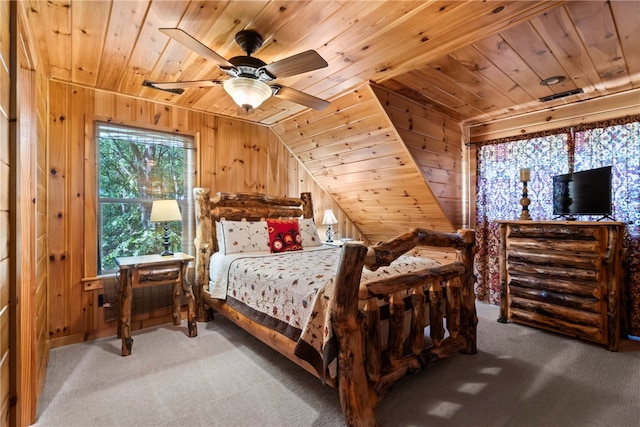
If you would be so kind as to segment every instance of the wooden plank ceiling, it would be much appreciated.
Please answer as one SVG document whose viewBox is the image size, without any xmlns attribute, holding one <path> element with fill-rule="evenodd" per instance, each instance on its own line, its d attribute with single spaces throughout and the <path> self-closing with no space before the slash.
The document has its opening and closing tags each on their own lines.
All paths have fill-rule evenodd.
<svg viewBox="0 0 640 427">
<path fill-rule="evenodd" d="M 476 129 L 502 119 L 592 99 L 624 94 L 637 99 L 640 77 L 640 2 L 628 1 L 362 1 L 103 1 L 23 0 L 21 11 L 42 54 L 43 66 L 52 79 L 246 120 L 271 127 L 371 240 L 381 239 L 410 223 L 447 230 L 462 225 L 462 148 L 450 149 L 452 141 L 461 146 L 463 129 L 453 130 L 450 121 Z M 228 78 L 218 66 L 158 31 L 165 27 L 179 27 L 225 58 L 244 54 L 233 39 L 238 30 L 250 28 L 261 32 L 265 44 L 253 55 L 268 63 L 314 48 L 329 64 L 326 68 L 282 79 L 275 82 L 332 102 L 327 109 L 319 112 L 273 96 L 251 112 L 238 109 L 221 87 L 193 87 L 178 95 L 143 86 L 143 80 L 163 81 L 214 80 Z M 428 119 L 447 126 L 449 133 L 427 132 L 416 137 L 415 129 L 405 126 L 407 110 L 425 120 L 425 109 L 442 116 Z M 543 103 L 539 99 L 579 88 L 581 93 Z M 567 79 L 554 86 L 540 85 L 541 79 L 563 75 Z M 396 226 L 379 233 L 372 230 L 391 220 Z M 395 106 L 405 102 L 404 113 Z M 445 145 L 446 156 L 437 147 Z"/>
</svg>

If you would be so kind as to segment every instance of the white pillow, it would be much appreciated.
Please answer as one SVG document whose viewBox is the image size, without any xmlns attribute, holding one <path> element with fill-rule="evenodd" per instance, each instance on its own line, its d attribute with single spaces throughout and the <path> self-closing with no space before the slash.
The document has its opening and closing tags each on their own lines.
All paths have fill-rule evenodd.
<svg viewBox="0 0 640 427">
<path fill-rule="evenodd" d="M 249 221 L 228 221 L 224 220 L 216 223 L 216 233 L 218 245 L 218 252 L 225 254 L 265 251 L 269 251 L 269 235 L 266 221 L 251 222 Z"/>
<path fill-rule="evenodd" d="M 311 247 L 316 246 L 321 246 L 322 244 L 321 240 L 314 222 L 312 218 L 304 218 L 299 220 L 299 226 L 300 234 L 302 238 L 302 244 L 303 248 Z"/>
</svg>

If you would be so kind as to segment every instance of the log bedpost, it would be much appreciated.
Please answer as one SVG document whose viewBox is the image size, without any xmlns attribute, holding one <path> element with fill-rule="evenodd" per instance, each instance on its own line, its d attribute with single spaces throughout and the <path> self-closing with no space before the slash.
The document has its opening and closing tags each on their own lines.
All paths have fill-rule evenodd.
<svg viewBox="0 0 640 427">
<path fill-rule="evenodd" d="M 314 217 L 312 198 L 311 193 L 309 192 L 303 192 L 300 197 L 302 201 L 302 207 L 303 217 L 305 218 L 309 218 L 313 219 Z"/>
<path fill-rule="evenodd" d="M 462 263 L 466 268 L 466 272 L 460 277 L 461 293 L 460 322 L 460 333 L 466 340 L 466 346 L 462 353 L 471 354 L 477 354 L 476 340 L 478 319 L 476 313 L 474 284 L 475 286 L 475 277 L 473 268 L 474 262 L 474 257 L 477 251 L 475 239 L 475 232 L 471 229 L 458 230 L 464 241 L 464 247 L 458 251 L 457 261 Z"/>
<path fill-rule="evenodd" d="M 380 312 L 377 300 L 370 298 L 365 303 L 363 311 L 365 316 L 365 349 L 366 355 L 365 368 L 369 378 L 373 382 L 378 382 L 382 371 L 382 359 L 380 321 Z"/>
<path fill-rule="evenodd" d="M 420 356 L 425 346 L 424 330 L 425 328 L 425 304 L 426 298 L 423 287 L 415 287 L 412 291 L 411 299 L 413 308 L 412 312 L 412 317 L 410 333 L 411 350 L 413 355 Z"/>
<path fill-rule="evenodd" d="M 331 309 L 332 320 L 339 347 L 338 360 L 338 386 L 341 405 L 347 426 L 377 426 L 374 411 L 377 401 L 369 386 L 365 370 L 363 318 L 353 314 L 358 313 L 359 288 L 362 271 L 367 250 L 364 245 L 348 243 L 343 246 L 337 272 L 334 294 Z"/>
<path fill-rule="evenodd" d="M 389 308 L 390 309 L 389 318 L 388 347 L 389 360 L 392 366 L 397 366 L 402 359 L 403 354 L 404 332 L 404 325 L 405 305 L 402 292 L 396 292 L 390 295 Z"/>
<path fill-rule="evenodd" d="M 434 281 L 429 288 L 429 296 L 430 306 L 429 310 L 430 324 L 430 336 L 435 347 L 439 347 L 444 337 L 444 327 L 443 320 L 444 316 L 442 310 L 442 286 L 438 281 Z"/>
<path fill-rule="evenodd" d="M 460 329 L 460 317 L 461 295 L 460 281 L 456 278 L 449 281 L 446 288 L 447 295 L 446 300 L 446 307 L 447 329 L 452 339 L 455 338 L 459 335 Z"/>
<path fill-rule="evenodd" d="M 194 188 L 193 190 L 196 227 L 196 235 L 194 241 L 196 251 L 195 256 L 195 284 L 193 291 L 195 302 L 195 306 L 196 320 L 202 322 L 210 320 L 211 316 L 210 311 L 206 309 L 203 295 L 203 287 L 208 284 L 209 272 L 209 265 L 208 261 L 214 250 L 213 233 L 213 225 L 210 208 L 210 190 L 203 188 Z"/>
</svg>

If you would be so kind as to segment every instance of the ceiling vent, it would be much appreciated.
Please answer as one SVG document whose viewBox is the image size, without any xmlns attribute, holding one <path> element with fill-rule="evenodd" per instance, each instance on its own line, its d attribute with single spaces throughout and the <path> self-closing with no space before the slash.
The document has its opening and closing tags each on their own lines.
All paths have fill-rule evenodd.
<svg viewBox="0 0 640 427">
<path fill-rule="evenodd" d="M 542 102 L 546 102 L 562 98 L 573 95 L 579 94 L 584 92 L 582 88 L 579 88 L 571 90 L 555 94 L 540 98 L 539 100 Z"/>
</svg>

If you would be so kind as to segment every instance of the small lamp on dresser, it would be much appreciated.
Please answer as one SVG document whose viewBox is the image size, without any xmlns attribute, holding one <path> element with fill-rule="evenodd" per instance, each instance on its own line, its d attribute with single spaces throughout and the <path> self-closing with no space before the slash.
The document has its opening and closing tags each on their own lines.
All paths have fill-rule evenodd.
<svg viewBox="0 0 640 427">
<path fill-rule="evenodd" d="M 339 223 L 331 209 L 327 209 L 324 213 L 322 224 L 328 226 L 326 232 L 327 238 L 327 242 L 329 243 L 333 242 L 334 233 L 332 229 L 332 225 Z"/>
<path fill-rule="evenodd" d="M 169 231 L 168 222 L 182 221 L 181 214 L 178 205 L 177 200 L 157 200 L 153 202 L 150 218 L 150 222 L 164 222 L 164 238 L 163 243 L 164 249 L 160 255 L 163 256 L 169 256 L 174 254 L 169 249 Z"/>
<path fill-rule="evenodd" d="M 528 197 L 528 193 L 527 184 L 530 179 L 530 168 L 520 168 L 520 180 L 523 185 L 522 193 L 522 197 L 520 200 L 520 205 L 522 206 L 522 210 L 520 216 L 520 220 L 531 220 L 528 208 L 530 204 L 530 200 Z"/>
</svg>

